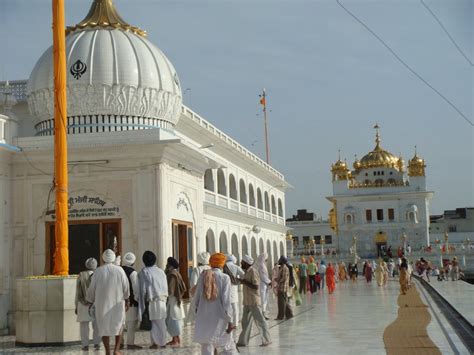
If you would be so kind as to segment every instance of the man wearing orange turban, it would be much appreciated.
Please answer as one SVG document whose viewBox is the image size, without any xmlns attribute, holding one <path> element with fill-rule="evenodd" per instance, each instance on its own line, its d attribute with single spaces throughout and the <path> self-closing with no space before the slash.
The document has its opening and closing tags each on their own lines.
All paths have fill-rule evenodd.
<svg viewBox="0 0 474 355">
<path fill-rule="evenodd" d="M 221 253 L 215 253 L 210 258 L 209 262 L 212 269 L 203 271 L 198 281 L 195 294 L 192 301 L 191 310 L 195 312 L 195 326 L 194 341 L 201 344 L 201 354 L 206 355 L 213 355 L 217 348 L 220 354 L 233 354 L 235 347 L 231 333 L 234 328 L 232 321 L 233 311 L 230 298 L 231 284 L 229 276 L 223 273 L 222 270 L 226 261 L 226 256 Z"/>
<path fill-rule="evenodd" d="M 210 258 L 210 266 L 213 268 L 218 268 L 222 269 L 224 266 L 227 258 L 226 258 L 225 254 L 221 253 L 214 253 Z"/>
</svg>

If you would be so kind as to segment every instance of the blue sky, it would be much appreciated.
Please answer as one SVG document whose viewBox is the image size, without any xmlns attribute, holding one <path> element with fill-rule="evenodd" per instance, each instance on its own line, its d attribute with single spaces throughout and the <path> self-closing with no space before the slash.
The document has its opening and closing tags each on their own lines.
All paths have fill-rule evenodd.
<svg viewBox="0 0 474 355">
<path fill-rule="evenodd" d="M 474 206 L 474 128 L 442 99 L 398 62 L 391 53 L 333 0 L 115 0 L 116 7 L 125 20 L 148 31 L 149 39 L 165 52 L 177 69 L 183 88 L 191 88 L 184 94 L 184 102 L 194 110 L 262 157 L 264 153 L 262 116 L 257 96 L 265 86 L 268 95 L 271 162 L 295 188 L 287 193 L 287 214 L 293 214 L 297 208 L 306 208 L 326 217 L 329 205 L 324 198 L 332 193 L 330 166 L 337 158 L 337 150 L 352 164 L 355 153 L 360 158 L 374 147 L 374 123 L 381 125 L 382 146 L 396 155 L 401 153 L 406 161 L 413 156 L 414 144 L 427 163 L 427 185 L 435 194 L 431 207 L 432 213 L 463 206 Z M 473 66 L 460 53 L 420 0 L 339 0 L 382 38 L 407 64 L 451 101 L 469 120 L 473 121 Z M 0 0 L 0 80 L 27 79 L 37 59 L 51 43 L 51 0 Z M 473 29 L 474 7 L 470 0 L 424 0 L 471 62 L 474 62 Z M 66 0 L 67 25 L 75 24 L 85 16 L 90 6 L 91 0 Z"/>
</svg>

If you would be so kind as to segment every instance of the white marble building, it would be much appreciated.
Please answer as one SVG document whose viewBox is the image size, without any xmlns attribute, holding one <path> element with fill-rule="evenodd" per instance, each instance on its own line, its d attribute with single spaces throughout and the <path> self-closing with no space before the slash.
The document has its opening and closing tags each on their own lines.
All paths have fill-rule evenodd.
<svg viewBox="0 0 474 355">
<path fill-rule="evenodd" d="M 70 274 L 78 273 L 87 257 L 93 256 L 99 259 L 103 249 L 114 248 L 120 254 L 130 251 L 137 253 L 137 267 L 141 267 L 141 254 L 148 249 L 157 252 L 159 266 L 164 266 L 167 256 L 174 256 L 180 260 L 180 271 L 186 281 L 199 251 L 205 250 L 232 253 L 239 258 L 246 253 L 256 255 L 264 251 L 270 255 L 269 264 L 286 251 L 285 232 L 285 191 L 288 186 L 283 175 L 203 118 L 182 104 L 182 92 L 176 71 L 164 54 L 147 39 L 143 31 L 124 22 L 117 13 L 111 1 L 95 0 L 87 17 L 78 25 L 68 28 L 66 54 L 67 58 L 70 225 Z M 38 61 L 28 80 L 0 84 L 0 199 L 2 207 L 0 217 L 0 332 L 14 331 L 15 279 L 29 275 L 51 274 L 54 248 L 53 133 L 53 97 L 52 48 L 48 48 Z M 106 18 L 99 16 L 100 6 L 107 6 Z"/>
<path fill-rule="evenodd" d="M 337 232 L 338 248 L 341 253 L 348 252 L 352 244 L 353 237 L 357 237 L 357 252 L 363 256 L 377 256 L 380 250 L 391 246 L 395 250 L 404 243 L 402 235 L 406 235 L 406 242 L 413 248 L 429 245 L 429 202 L 434 193 L 426 189 L 425 162 L 416 153 L 409 162 L 407 169 L 401 156 L 397 157 L 381 147 L 381 140 L 377 124 L 376 131 L 375 148 L 360 159 L 356 158 L 353 164 L 353 170 L 349 169 L 346 162 L 339 159 L 331 168 L 333 184 L 333 195 L 327 198 L 333 205 L 330 214 L 331 223 Z"/>
</svg>

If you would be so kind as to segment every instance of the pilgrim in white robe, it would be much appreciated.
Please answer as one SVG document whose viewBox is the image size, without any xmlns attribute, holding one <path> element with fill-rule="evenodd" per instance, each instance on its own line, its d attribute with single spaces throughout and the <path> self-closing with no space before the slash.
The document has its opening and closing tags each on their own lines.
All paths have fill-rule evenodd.
<svg viewBox="0 0 474 355">
<path fill-rule="evenodd" d="M 195 328 L 194 341 L 200 343 L 202 347 L 202 354 L 213 354 L 214 349 L 216 348 L 223 352 L 218 353 L 232 354 L 234 346 L 233 340 L 230 334 L 226 332 L 229 322 L 232 322 L 233 313 L 230 296 L 231 290 L 231 285 L 230 278 L 218 268 L 213 268 L 218 292 L 216 300 L 208 300 L 203 293 L 204 285 L 204 278 L 202 274 L 199 279 L 194 297 L 191 306 L 195 313 Z"/>
<path fill-rule="evenodd" d="M 149 318 L 152 324 L 150 335 L 152 343 L 161 346 L 166 346 L 167 330 L 166 325 L 168 288 L 166 276 L 165 272 L 155 265 L 148 267 L 144 267 L 139 274 L 140 293 L 139 306 L 139 318 L 141 321 L 141 317 L 145 308 L 145 303 L 148 302 Z"/>
<path fill-rule="evenodd" d="M 239 311 L 239 300 L 238 291 L 239 285 L 231 284 L 230 299 L 231 304 L 233 311 L 233 316 L 232 322 L 235 326 L 240 322 Z M 245 275 L 245 273 L 242 268 L 236 265 L 236 258 L 232 255 L 233 258 L 228 260 L 226 263 L 227 266 L 232 273 L 234 277 L 238 279 L 242 279 Z"/>
<path fill-rule="evenodd" d="M 121 334 L 125 320 L 125 300 L 129 298 L 129 283 L 125 273 L 122 268 L 111 263 L 109 263 L 97 268 L 92 279 L 91 285 L 87 291 L 87 300 L 95 305 L 95 317 L 99 331 L 100 336 L 116 336 Z"/>
</svg>

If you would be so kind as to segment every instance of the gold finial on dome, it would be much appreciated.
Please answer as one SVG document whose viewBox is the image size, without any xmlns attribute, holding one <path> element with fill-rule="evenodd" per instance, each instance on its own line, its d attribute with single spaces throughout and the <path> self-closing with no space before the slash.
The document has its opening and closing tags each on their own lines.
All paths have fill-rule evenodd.
<svg viewBox="0 0 474 355">
<path fill-rule="evenodd" d="M 112 0 L 94 0 L 86 17 L 79 23 L 74 26 L 67 27 L 66 31 L 66 35 L 77 30 L 81 30 L 87 28 L 93 28 L 98 27 L 120 29 L 132 32 L 141 36 L 146 36 L 146 31 L 131 25 L 124 21 L 118 13 L 114 5 Z"/>
<path fill-rule="evenodd" d="M 409 162 L 408 167 L 408 175 L 412 177 L 423 176 L 425 176 L 425 167 L 426 167 L 425 163 L 423 159 L 417 155 L 417 148 L 415 144 L 415 153 L 413 157 Z"/>
<path fill-rule="evenodd" d="M 381 149 L 380 146 L 381 139 L 380 138 L 380 128 L 378 124 L 376 123 L 374 127 L 373 127 L 376 131 L 376 140 L 375 138 L 376 145 L 375 149 Z"/>
</svg>

